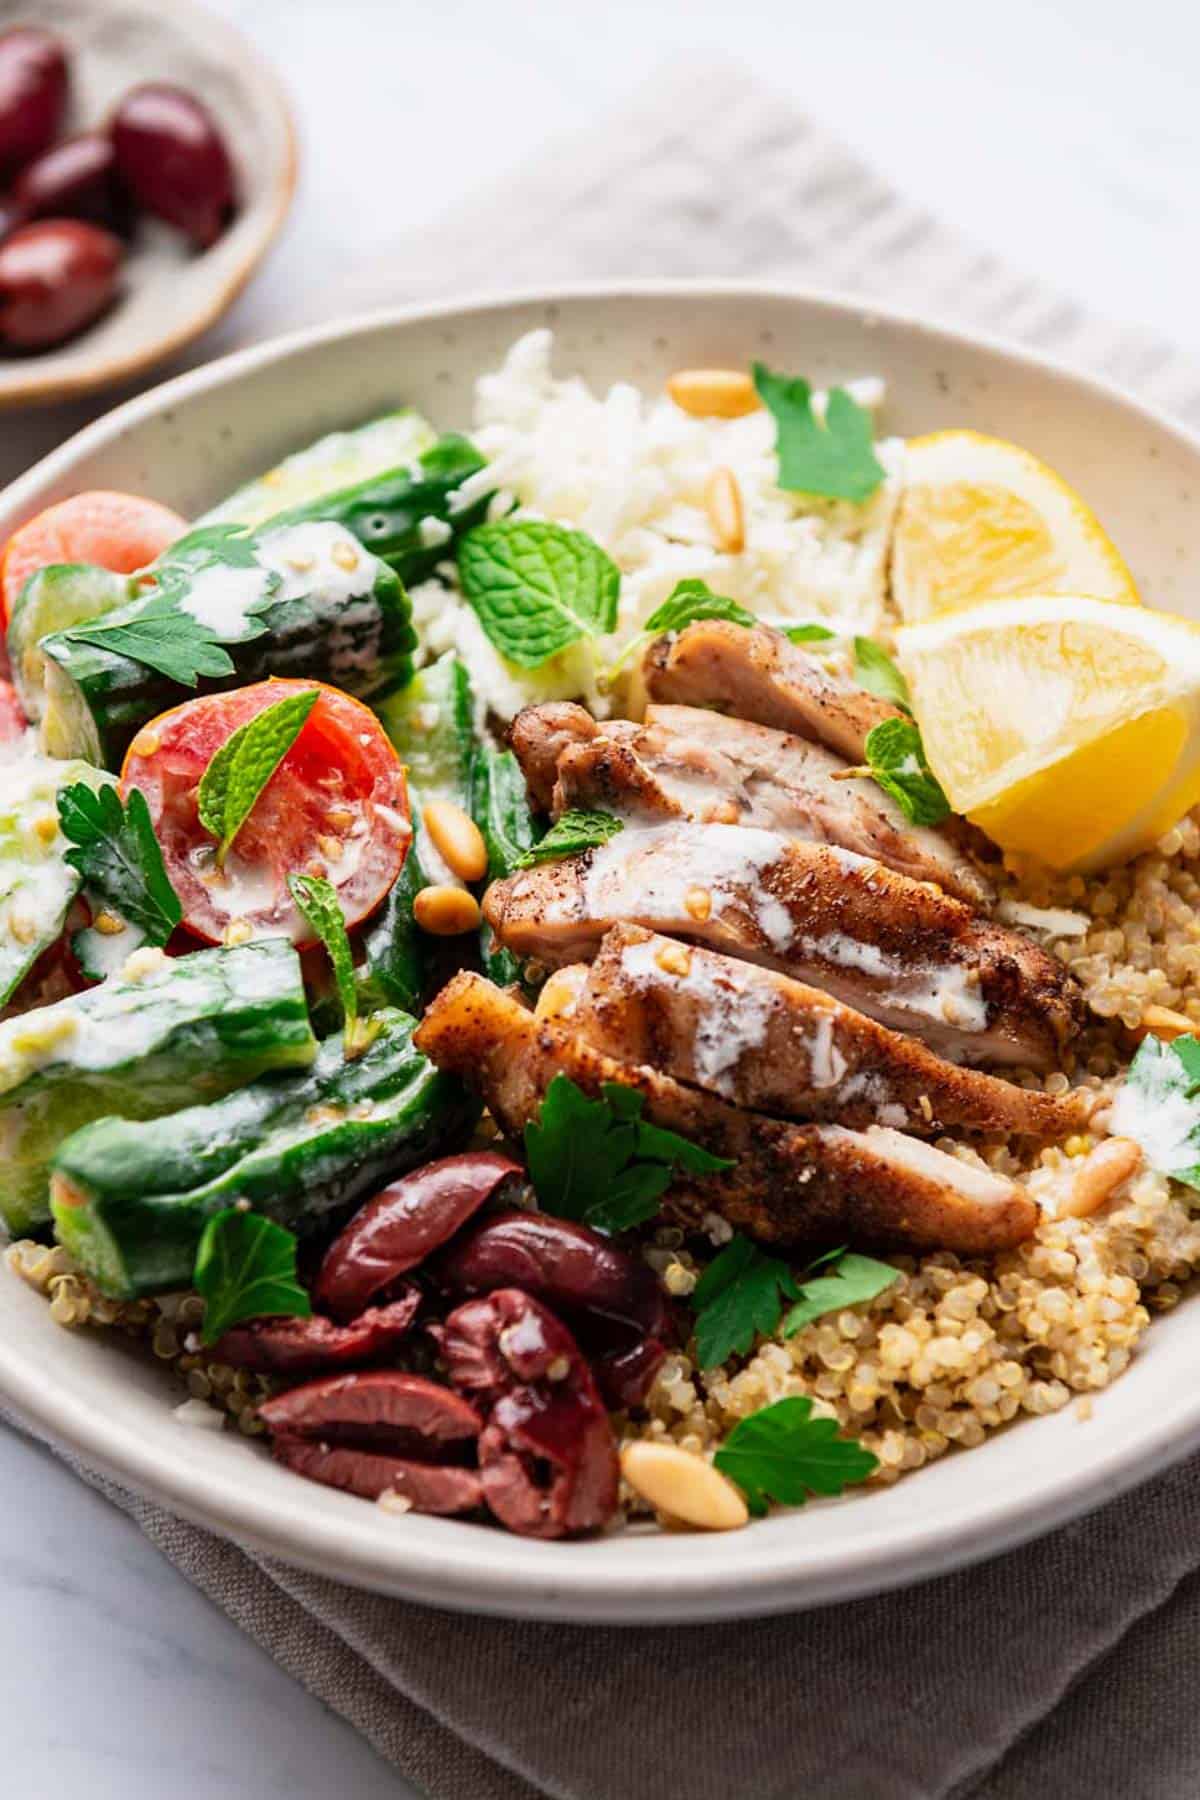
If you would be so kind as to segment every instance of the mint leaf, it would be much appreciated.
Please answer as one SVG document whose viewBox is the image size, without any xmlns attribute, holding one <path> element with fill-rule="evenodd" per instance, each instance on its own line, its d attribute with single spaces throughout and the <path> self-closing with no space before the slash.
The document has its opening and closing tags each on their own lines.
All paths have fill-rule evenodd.
<svg viewBox="0 0 1200 1800">
<path fill-rule="evenodd" d="M 816 496 L 862 503 L 874 494 L 887 475 L 873 448 L 874 429 L 871 415 L 840 387 L 829 392 L 823 424 L 812 410 L 812 389 L 805 379 L 772 373 L 761 363 L 753 364 L 755 388 L 775 420 L 780 487 Z"/>
<path fill-rule="evenodd" d="M 615 628 L 620 580 L 619 569 L 587 534 L 546 521 L 508 519 L 477 527 L 464 535 L 458 546 L 458 563 L 463 590 L 491 643 L 502 656 L 522 669 L 535 669 L 579 638 L 603 635 Z"/>
<path fill-rule="evenodd" d="M 536 1118 L 525 1127 L 524 1142 L 530 1178 L 543 1210 L 560 1217 L 581 1221 L 610 1234 L 652 1218 L 677 1166 L 699 1173 L 710 1173 L 733 1166 L 673 1132 L 641 1120 L 645 1097 L 638 1091 L 615 1083 L 604 1083 L 600 1100 L 590 1100 L 568 1076 L 558 1073 L 548 1087 Z"/>
<path fill-rule="evenodd" d="M 814 622 L 795 626 L 783 627 L 782 634 L 795 644 L 814 642 L 834 641 L 838 635 L 829 628 Z"/>
<path fill-rule="evenodd" d="M 669 632 L 678 632 L 691 623 L 704 619 L 722 619 L 750 628 L 758 622 L 756 616 L 734 600 L 714 593 L 702 579 L 690 578 L 678 582 L 668 599 L 652 612 L 641 629 L 630 641 L 606 673 L 610 680 L 644 644 L 654 637 Z"/>
<path fill-rule="evenodd" d="M 219 841 L 218 860 L 221 864 L 271 777 L 296 740 L 320 696 L 316 688 L 286 695 L 238 727 L 213 755 L 199 784 L 198 813 L 203 827 Z"/>
<path fill-rule="evenodd" d="M 863 688 L 911 713 L 911 698 L 906 680 L 894 662 L 874 640 L 863 636 L 856 636 L 853 641 L 856 679 Z"/>
<path fill-rule="evenodd" d="M 715 1455 L 714 1464 L 741 1487 L 752 1515 L 763 1516 L 770 1500 L 791 1505 L 803 1505 L 810 1495 L 839 1495 L 846 1487 L 865 1481 L 878 1466 L 876 1457 L 857 1442 L 839 1437 L 840 1427 L 836 1418 L 812 1417 L 813 1401 L 807 1396 L 791 1396 L 775 1402 L 739 1421 Z"/>
<path fill-rule="evenodd" d="M 513 866 L 518 869 L 531 867 L 544 862 L 560 860 L 605 843 L 622 830 L 622 821 L 607 812 L 570 809 L 564 813 L 541 839 L 522 854 Z"/>
<path fill-rule="evenodd" d="M 309 1317 L 312 1310 L 309 1296 L 298 1281 L 296 1260 L 297 1240 L 291 1232 L 259 1214 L 232 1207 L 207 1220 L 197 1251 L 193 1277 L 195 1286 L 206 1302 L 201 1337 L 206 1346 L 216 1342 L 230 1327 L 244 1320 L 270 1316 Z"/>
<path fill-rule="evenodd" d="M 1193 1188 L 1200 1188 L 1200 1040 L 1189 1034 L 1169 1043 L 1150 1035 L 1140 1045 L 1112 1107 L 1109 1128 L 1113 1135 L 1131 1138 L 1140 1145 L 1150 1168 Z"/>
<path fill-rule="evenodd" d="M 369 1022 L 358 1018 L 358 992 L 351 949 L 343 913 L 335 888 L 325 878 L 293 873 L 288 878 L 289 890 L 299 910 L 328 953 L 344 1017 L 344 1048 L 347 1061 L 353 1060 L 369 1047 L 378 1031 Z"/>
<path fill-rule="evenodd" d="M 783 1322 L 783 1335 L 790 1338 L 806 1325 L 828 1313 L 868 1302 L 896 1282 L 899 1272 L 894 1266 L 851 1252 L 836 1252 L 830 1266 L 829 1259 L 813 1265 L 797 1290 L 793 1290 L 797 1303 L 788 1312 Z M 830 1274 L 813 1279 L 815 1268 L 829 1265 Z"/>
<path fill-rule="evenodd" d="M 865 742 L 866 765 L 853 773 L 867 774 L 894 799 L 909 820 L 918 825 L 935 826 L 951 815 L 951 808 L 943 790 L 927 764 L 919 731 L 915 723 L 906 719 L 888 719 L 872 728 Z"/>
<path fill-rule="evenodd" d="M 82 782 L 61 788 L 57 796 L 60 826 L 73 847 L 64 852 L 66 862 L 79 873 L 94 914 L 104 909 L 113 913 L 137 934 L 140 942 L 158 946 L 166 943 L 183 914 L 181 904 L 168 877 L 144 795 L 134 787 L 124 807 L 116 787 L 108 784 L 95 789 Z"/>
<path fill-rule="evenodd" d="M 692 1292 L 691 1303 L 697 1314 L 695 1335 L 699 1365 L 706 1369 L 720 1365 L 733 1353 L 745 1354 L 752 1348 L 756 1334 L 771 1335 L 779 1326 L 784 1296 L 794 1298 L 800 1293 L 788 1265 L 767 1255 L 746 1238 L 736 1234 L 708 1267 Z"/>
<path fill-rule="evenodd" d="M 142 664 L 181 686 L 196 687 L 200 678 L 218 679 L 234 672 L 234 664 L 213 633 L 185 612 L 173 610 L 169 612 L 148 611 L 136 617 L 121 619 L 114 615 L 108 620 L 71 628 L 62 635 L 71 642 L 83 643 Z"/>
<path fill-rule="evenodd" d="M 671 595 L 646 620 L 643 630 L 645 634 L 658 634 L 679 630 L 688 624 L 703 619 L 722 619 L 749 627 L 757 623 L 757 616 L 733 600 L 714 593 L 702 579 L 687 579 L 677 583 Z"/>
</svg>

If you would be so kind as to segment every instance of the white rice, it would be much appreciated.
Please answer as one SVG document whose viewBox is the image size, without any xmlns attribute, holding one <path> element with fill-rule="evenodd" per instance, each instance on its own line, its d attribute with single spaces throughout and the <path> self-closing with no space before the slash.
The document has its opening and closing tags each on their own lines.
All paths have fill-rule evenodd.
<svg viewBox="0 0 1200 1800">
<path fill-rule="evenodd" d="M 413 591 L 415 621 L 429 655 L 455 648 L 471 670 L 480 707 L 508 718 L 530 701 L 582 696 L 602 715 L 608 705 L 597 678 L 681 578 L 699 578 L 767 620 L 824 620 L 839 631 L 877 631 L 884 606 L 887 546 L 902 482 L 904 445 L 893 438 L 876 446 L 889 477 L 866 505 L 804 499 L 777 487 L 774 421 L 764 409 L 735 420 L 693 419 L 665 396 L 647 400 L 632 386 L 621 382 L 599 397 L 581 380 L 552 374 L 553 333 L 540 329 L 515 342 L 500 368 L 477 382 L 474 439 L 489 461 L 491 482 L 529 514 L 584 529 L 610 553 L 622 572 L 619 628 L 609 639 L 577 644 L 532 673 L 514 668 L 495 653 L 468 605 L 446 593 L 454 581 L 453 564 Z M 705 483 L 719 466 L 732 469 L 742 492 L 747 547 L 737 555 L 718 551 L 704 501 Z M 848 385 L 863 405 L 882 402 L 882 383 L 870 378 Z"/>
</svg>

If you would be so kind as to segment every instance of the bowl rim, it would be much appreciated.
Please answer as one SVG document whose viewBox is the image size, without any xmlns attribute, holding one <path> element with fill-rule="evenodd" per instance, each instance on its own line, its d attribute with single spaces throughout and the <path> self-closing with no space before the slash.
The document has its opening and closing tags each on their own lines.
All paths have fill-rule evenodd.
<svg viewBox="0 0 1200 1800">
<path fill-rule="evenodd" d="M 9 362 L 0 381 L 0 410 L 43 404 L 70 402 L 125 382 L 174 356 L 202 335 L 227 312 L 251 280 L 281 232 L 295 197 L 299 165 L 298 131 L 285 86 L 270 63 L 233 22 L 190 0 L 170 0 L 169 12 L 197 23 L 210 40 L 224 39 L 229 56 L 240 62 L 262 103 L 275 113 L 281 134 L 282 163 L 270 190 L 263 198 L 258 229 L 219 288 L 177 324 L 169 325 L 122 355 L 81 365 L 77 370 L 56 374 L 40 374 L 35 362 Z M 74 442 L 78 432 L 59 449 Z M 86 328 L 78 340 L 86 341 Z"/>
<path fill-rule="evenodd" d="M 891 1537 L 864 1534 L 852 1549 L 828 1549 L 821 1567 L 804 1560 L 804 1544 L 772 1544 L 759 1561 L 683 1566 L 665 1553 L 661 1567 L 616 1567 L 604 1557 L 556 1571 L 553 1555 L 527 1556 L 529 1541 L 452 1530 L 432 1549 L 427 1541 L 414 1551 L 399 1532 L 387 1553 L 343 1530 L 343 1514 L 306 1511 L 302 1492 L 282 1506 L 273 1497 L 239 1491 L 217 1472 L 209 1500 L 198 1499 L 194 1468 L 166 1468 L 128 1420 L 101 1417 L 62 1383 L 47 1391 L 36 1357 L 7 1346 L 0 1358 L 0 1396 L 38 1434 L 65 1444 L 79 1458 L 205 1529 L 218 1530 L 259 1553 L 362 1587 L 456 1610 L 589 1623 L 657 1624 L 795 1611 L 900 1587 L 1005 1552 L 1116 1497 L 1200 1447 L 1200 1393 L 1165 1404 L 1133 1444 L 1114 1440 L 1081 1476 L 1068 1457 L 1052 1476 L 1040 1475 L 1036 1498 L 983 1497 L 978 1511 L 953 1527 L 913 1516 L 900 1549 Z M 924 340 L 987 353 L 1003 364 L 1118 404 L 1159 429 L 1200 460 L 1200 437 L 1113 383 L 986 333 L 825 290 L 781 282 L 621 279 L 549 287 L 534 285 L 475 298 L 382 309 L 280 335 L 160 383 L 81 429 L 0 492 L 0 518 L 15 522 L 74 462 L 194 395 L 234 384 L 247 374 L 356 336 L 526 307 L 641 298 L 679 302 L 724 297 L 754 303 L 797 302 L 811 312 L 914 332 Z"/>
</svg>

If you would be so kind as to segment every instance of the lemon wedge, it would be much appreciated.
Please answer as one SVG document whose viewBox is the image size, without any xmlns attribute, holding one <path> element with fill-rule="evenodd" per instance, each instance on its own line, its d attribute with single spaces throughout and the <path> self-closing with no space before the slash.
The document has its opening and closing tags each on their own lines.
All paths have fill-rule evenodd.
<svg viewBox="0 0 1200 1800">
<path fill-rule="evenodd" d="M 1086 871 L 1111 864 L 1148 847 L 1200 799 L 1200 624 L 1140 607 L 1075 596 L 1049 595 L 997 600 L 899 629 L 897 658 L 909 684 L 927 758 L 955 810 L 968 816 L 1004 849 L 1028 853 L 1054 868 Z"/>
<path fill-rule="evenodd" d="M 903 620 L 915 623 L 1004 595 L 1084 594 L 1115 602 L 1139 602 L 1129 569 L 1089 508 L 1052 469 L 1018 446 L 968 430 L 954 430 L 911 439 L 907 444 L 905 483 L 893 539 L 891 575 L 893 597 Z"/>
</svg>

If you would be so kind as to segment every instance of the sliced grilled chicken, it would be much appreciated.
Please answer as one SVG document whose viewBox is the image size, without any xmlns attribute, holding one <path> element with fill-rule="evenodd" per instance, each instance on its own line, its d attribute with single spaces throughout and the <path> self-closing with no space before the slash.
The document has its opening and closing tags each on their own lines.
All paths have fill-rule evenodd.
<svg viewBox="0 0 1200 1800">
<path fill-rule="evenodd" d="M 669 1076 L 750 1109 L 808 1120 L 827 1120 L 854 1127 L 882 1124 L 925 1136 L 939 1136 L 948 1127 L 1050 1140 L 1084 1129 L 1092 1101 L 1084 1093 L 1055 1097 L 949 1063 L 912 1038 L 892 1032 L 825 993 L 772 971 L 623 924 L 606 934 L 594 964 L 571 966 L 551 978 L 546 1004 L 594 1048 L 626 1064 L 651 1064 Z"/>
<path fill-rule="evenodd" d="M 553 702 L 525 708 L 514 719 L 509 731 L 509 741 L 522 769 L 531 804 L 543 813 L 551 811 L 560 755 L 571 746 L 587 743 L 602 730 L 585 707 L 573 702 Z"/>
<path fill-rule="evenodd" d="M 646 654 L 643 672 L 650 700 L 710 708 L 819 742 L 855 765 L 863 762 L 866 737 L 872 728 L 886 719 L 903 716 L 896 707 L 850 682 L 835 677 L 819 661 L 776 630 L 763 625 L 744 627 L 722 620 L 702 620 L 652 643 Z"/>
<path fill-rule="evenodd" d="M 551 968 L 594 956 L 605 933 L 616 923 L 630 922 L 792 974 L 895 1029 L 911 1031 L 954 1061 L 1047 1067 L 1056 1059 L 1082 1022 L 1083 1004 L 1077 985 L 1059 962 L 1018 933 L 982 919 L 962 902 L 844 850 L 787 842 L 772 833 L 745 827 L 671 821 L 628 825 L 604 846 L 583 856 L 540 866 L 493 884 L 484 897 L 484 914 L 501 942 L 521 958 L 535 957 Z"/>
<path fill-rule="evenodd" d="M 788 733 L 689 707 L 653 706 L 641 727 L 618 721 L 599 728 L 588 742 L 575 741 L 560 750 L 552 811 L 593 807 L 749 825 L 807 842 L 828 843 L 880 861 L 915 880 L 936 882 L 946 891 L 979 907 L 991 904 L 995 892 L 951 832 L 913 826 L 885 792 L 869 779 L 844 779 L 848 765 L 828 750 Z M 524 715 L 526 743 L 535 737 L 535 708 Z M 562 740 L 553 720 L 543 726 L 545 736 Z"/>
<path fill-rule="evenodd" d="M 551 1080 L 562 1072 L 593 1098 L 611 1081 L 642 1093 L 645 1117 L 734 1162 L 732 1168 L 707 1177 L 679 1176 L 663 1198 L 665 1212 L 695 1227 L 710 1210 L 759 1239 L 787 1247 L 841 1241 L 919 1249 L 937 1247 L 974 1255 L 1012 1246 L 1032 1233 L 1039 1210 L 1025 1191 L 1007 1179 L 882 1126 L 858 1132 L 827 1124 L 796 1125 L 742 1110 L 643 1066 L 634 1068 L 594 1050 L 566 1024 L 540 1020 L 517 1000 L 476 974 L 458 974 L 433 1001 L 413 1040 L 437 1066 L 456 1073 L 481 1092 L 493 1115 L 509 1135 L 518 1136 L 537 1114 Z"/>
</svg>

